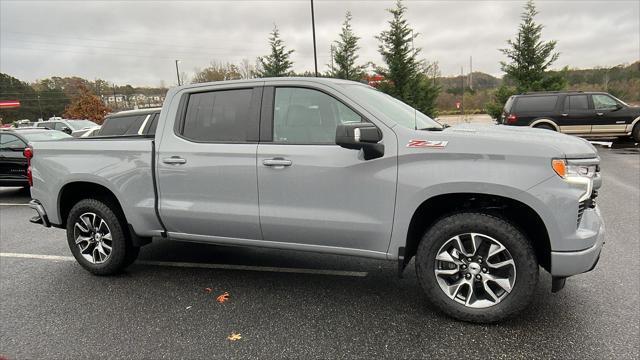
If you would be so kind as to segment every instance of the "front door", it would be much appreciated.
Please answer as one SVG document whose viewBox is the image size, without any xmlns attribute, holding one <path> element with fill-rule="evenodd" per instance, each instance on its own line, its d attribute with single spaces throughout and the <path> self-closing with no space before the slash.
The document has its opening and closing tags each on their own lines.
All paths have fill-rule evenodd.
<svg viewBox="0 0 640 360">
<path fill-rule="evenodd" d="M 598 134 L 613 133 L 624 133 L 628 124 L 632 122 L 633 118 L 630 113 L 627 113 L 619 111 L 620 108 L 616 100 L 610 96 L 605 94 L 593 94 L 592 97 L 595 113 L 595 118 L 592 127 L 592 134 L 596 135 Z"/>
<path fill-rule="evenodd" d="M 267 107 L 269 114 L 263 114 L 263 123 L 273 125 L 268 129 L 267 142 L 262 139 L 258 147 L 258 184 L 260 200 L 260 220 L 264 240 L 301 245 L 301 248 L 312 249 L 316 246 L 329 246 L 339 248 L 366 250 L 386 254 L 389 245 L 394 211 L 397 172 L 396 141 L 389 128 L 383 131 L 384 157 L 364 161 L 362 152 L 339 147 L 334 143 L 337 123 L 368 121 L 364 117 L 331 95 L 313 88 L 276 87 L 265 91 L 264 104 L 274 104 Z"/>
<path fill-rule="evenodd" d="M 589 103 L 588 95 L 584 94 L 579 94 L 577 95 L 569 95 L 565 97 L 564 105 L 564 109 L 559 120 L 560 131 L 569 134 L 589 134 L 591 131 L 591 126 L 595 114 Z"/>
<path fill-rule="evenodd" d="M 215 241 L 214 237 L 259 240 L 261 236 L 259 226 L 256 160 L 259 108 L 262 88 L 242 84 L 242 87 L 215 87 L 190 89 L 198 92 L 182 94 L 175 125 L 172 129 L 169 120 L 163 133 L 157 156 L 160 216 L 171 237 L 188 239 L 197 236 L 196 240 Z"/>
</svg>

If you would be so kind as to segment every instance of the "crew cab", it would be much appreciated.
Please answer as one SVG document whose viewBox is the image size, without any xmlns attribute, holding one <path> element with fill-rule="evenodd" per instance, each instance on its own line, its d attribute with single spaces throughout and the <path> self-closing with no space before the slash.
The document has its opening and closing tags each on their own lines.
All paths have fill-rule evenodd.
<svg viewBox="0 0 640 360">
<path fill-rule="evenodd" d="M 621 100 L 607 93 L 599 92 L 567 91 L 551 91 L 547 92 L 533 92 L 511 96 L 506 103 L 500 121 L 503 125 L 526 126 L 551 130 L 589 138 L 612 137 L 632 137 L 636 142 L 640 142 L 640 107 L 630 106 Z"/>
<path fill-rule="evenodd" d="M 114 274 L 135 261 L 139 248 L 156 238 L 212 244 L 284 249 L 366 257 L 397 262 L 400 276 L 414 256 L 417 276 L 428 300 L 439 310 L 464 321 L 494 322 L 524 310 L 534 295 L 540 266 L 552 274 L 552 291 L 561 290 L 567 277 L 589 271 L 596 265 L 604 242 L 604 224 L 595 200 L 601 184 L 598 156 L 594 147 L 582 139 L 538 129 L 497 126 L 463 126 L 445 127 L 411 107 L 367 85 L 344 80 L 312 78 L 279 78 L 228 81 L 186 85 L 170 89 L 161 110 L 155 135 L 84 138 L 55 143 L 34 143 L 30 152 L 32 207 L 37 213 L 32 222 L 66 229 L 70 252 L 85 269 L 97 275 Z"/>
</svg>

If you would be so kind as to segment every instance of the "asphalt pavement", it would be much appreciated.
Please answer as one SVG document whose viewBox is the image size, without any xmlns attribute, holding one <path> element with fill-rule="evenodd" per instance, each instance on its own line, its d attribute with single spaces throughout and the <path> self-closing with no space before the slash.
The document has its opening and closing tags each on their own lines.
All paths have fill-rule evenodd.
<svg viewBox="0 0 640 360">
<path fill-rule="evenodd" d="M 14 359 L 177 358 L 476 358 L 639 359 L 640 289 L 640 149 L 634 144 L 614 144 L 613 148 L 599 147 L 604 183 L 598 199 L 607 227 L 607 242 L 596 270 L 569 279 L 563 292 L 550 293 L 550 277 L 544 270 L 530 309 L 519 316 L 496 325 L 476 325 L 456 321 L 442 315 L 428 305 L 420 289 L 411 263 L 403 279 L 398 279 L 395 262 L 279 250 L 239 248 L 157 241 L 142 249 L 139 261 L 118 277 L 94 277 L 71 260 L 64 231 L 30 224 L 27 219 L 34 214 L 26 205 L 30 195 L 16 188 L 0 188 L 0 319 L 0 358 Z M 220 304 L 215 297 L 228 291 L 230 300 Z M 242 337 L 234 342 L 227 338 L 234 332 Z"/>
</svg>

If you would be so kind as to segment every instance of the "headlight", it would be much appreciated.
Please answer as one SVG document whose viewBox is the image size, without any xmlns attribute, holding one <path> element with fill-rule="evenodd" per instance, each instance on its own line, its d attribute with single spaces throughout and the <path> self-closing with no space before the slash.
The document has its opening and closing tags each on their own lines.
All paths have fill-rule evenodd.
<svg viewBox="0 0 640 360">
<path fill-rule="evenodd" d="M 593 178 L 597 172 L 597 165 L 592 165 L 574 164 L 563 159 L 552 159 L 552 167 L 556 174 L 564 179 L 569 183 L 582 189 L 584 192 L 578 201 L 583 201 L 591 197 L 593 186 Z"/>
</svg>

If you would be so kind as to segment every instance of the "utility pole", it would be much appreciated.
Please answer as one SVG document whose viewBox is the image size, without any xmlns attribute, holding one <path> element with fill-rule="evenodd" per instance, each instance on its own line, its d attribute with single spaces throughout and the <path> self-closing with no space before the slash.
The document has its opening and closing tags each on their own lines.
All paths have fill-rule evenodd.
<svg viewBox="0 0 640 360">
<path fill-rule="evenodd" d="M 178 86 L 182 85 L 181 84 L 180 77 L 178 63 L 179 65 L 180 60 L 175 60 L 176 74 L 177 76 Z"/>
<path fill-rule="evenodd" d="M 464 77 L 463 68 L 461 65 L 461 115 L 464 117 Z"/>
<path fill-rule="evenodd" d="M 314 62 L 315 76 L 318 77 L 317 53 L 316 46 L 315 22 L 314 13 L 314 4 L 313 0 L 310 1 L 311 5 L 311 14 L 312 26 L 313 44 L 314 58 Z"/>
<path fill-rule="evenodd" d="M 39 109 L 40 111 L 40 119 L 43 120 L 44 120 L 43 117 L 42 106 L 41 108 L 40 94 L 38 93 L 37 97 Z"/>
<path fill-rule="evenodd" d="M 470 63 L 469 83 L 469 86 L 470 90 L 473 90 L 473 71 L 472 60 L 472 56 L 470 56 L 470 60 L 469 65 Z"/>
<path fill-rule="evenodd" d="M 331 67 L 332 75 L 333 77 L 335 73 L 334 64 L 334 46 L 333 43 L 330 47 L 331 55 Z"/>
</svg>

